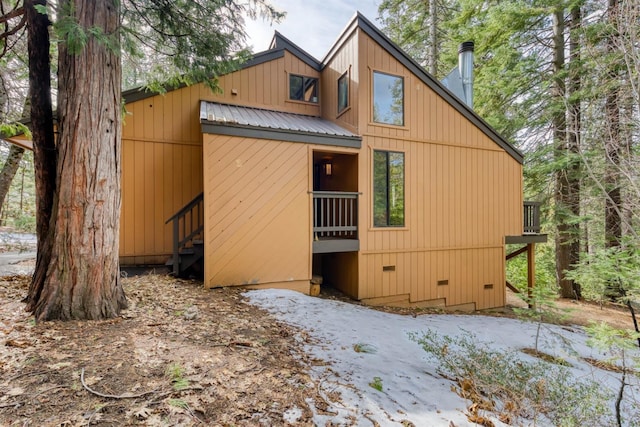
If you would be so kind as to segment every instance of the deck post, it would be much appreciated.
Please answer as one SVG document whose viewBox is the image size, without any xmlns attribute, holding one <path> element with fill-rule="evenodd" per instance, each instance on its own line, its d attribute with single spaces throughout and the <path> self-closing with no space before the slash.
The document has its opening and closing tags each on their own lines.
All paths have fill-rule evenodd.
<svg viewBox="0 0 640 427">
<path fill-rule="evenodd" d="M 529 308 L 533 308 L 532 300 L 534 285 L 535 287 L 535 243 L 528 243 L 526 248 L 527 250 L 527 288 L 529 304 Z"/>
</svg>

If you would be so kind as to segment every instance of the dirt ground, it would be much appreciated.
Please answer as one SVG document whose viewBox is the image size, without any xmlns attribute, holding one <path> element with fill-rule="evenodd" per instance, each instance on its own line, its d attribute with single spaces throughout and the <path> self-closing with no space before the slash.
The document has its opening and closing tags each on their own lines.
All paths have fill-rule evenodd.
<svg viewBox="0 0 640 427">
<path fill-rule="evenodd" d="M 29 281 L 27 276 L 4 277 L 0 281 L 0 425 L 38 426 L 205 425 L 286 425 L 285 417 L 296 425 L 311 425 L 312 413 L 306 400 L 310 398 L 316 408 L 323 408 L 323 403 L 304 367 L 313 363 L 300 351 L 301 343 L 293 339 L 293 331 L 256 307 L 246 304 L 238 289 L 203 290 L 201 283 L 178 280 L 163 275 L 146 275 L 123 280 L 130 307 L 118 318 L 106 321 L 34 323 L 20 301 L 26 294 Z"/>
<path fill-rule="evenodd" d="M 205 290 L 199 282 L 177 280 L 165 275 L 144 275 L 122 279 L 130 307 L 118 318 L 106 321 L 34 323 L 21 301 L 27 293 L 29 276 L 0 277 L 0 425 L 21 426 L 222 425 L 312 425 L 313 411 L 329 411 L 331 406 L 318 394 L 317 386 L 308 374 L 309 366 L 324 362 L 312 360 L 302 352 L 302 345 L 309 339 L 305 334 L 279 322 L 265 312 L 246 303 L 238 289 Z M 619 309 L 569 301 L 559 301 L 557 305 L 573 308 L 568 323 L 585 324 L 592 320 L 603 320 L 626 329 L 632 327 L 629 313 Z M 513 306 L 523 305 L 517 297 L 510 295 L 508 308 L 481 313 L 502 316 L 513 316 Z M 425 311 L 409 309 L 386 309 L 405 315 L 419 315 Z M 325 292 L 323 297 L 346 299 L 335 293 Z"/>
</svg>

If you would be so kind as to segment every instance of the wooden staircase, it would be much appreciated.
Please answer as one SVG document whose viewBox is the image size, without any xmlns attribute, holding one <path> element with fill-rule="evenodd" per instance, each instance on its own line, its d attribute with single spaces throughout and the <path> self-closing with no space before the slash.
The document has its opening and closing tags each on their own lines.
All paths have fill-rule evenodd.
<svg viewBox="0 0 640 427">
<path fill-rule="evenodd" d="M 195 277 L 202 278 L 204 271 L 204 243 L 203 238 L 204 230 L 203 193 L 201 193 L 193 199 L 166 221 L 166 224 L 173 222 L 173 254 L 166 264 L 170 269 L 173 275 L 180 277 Z"/>
</svg>

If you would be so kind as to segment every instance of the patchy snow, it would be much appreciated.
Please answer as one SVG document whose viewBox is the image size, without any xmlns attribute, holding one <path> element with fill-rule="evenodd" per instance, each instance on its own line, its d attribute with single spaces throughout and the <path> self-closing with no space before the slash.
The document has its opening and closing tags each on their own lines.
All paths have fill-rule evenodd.
<svg viewBox="0 0 640 427">
<path fill-rule="evenodd" d="M 301 409 L 296 406 L 293 406 L 295 407 L 286 410 L 283 414 L 283 419 L 287 422 L 291 424 L 294 424 L 299 420 L 303 413 Z"/>
<path fill-rule="evenodd" d="M 537 325 L 519 320 L 478 315 L 421 315 L 417 317 L 388 313 L 349 303 L 307 296 L 296 292 L 284 290 L 259 290 L 245 293 L 251 303 L 264 308 L 286 323 L 299 327 L 309 335 L 307 340 L 302 334 L 297 338 L 304 341 L 306 351 L 314 361 L 310 368 L 320 391 L 330 405 L 326 412 L 313 408 L 315 425 L 341 424 L 370 425 L 374 422 L 384 425 L 406 425 L 408 420 L 416 426 L 461 426 L 472 425 L 466 415 L 470 402 L 462 398 L 452 390 L 452 382 L 438 374 L 437 367 L 420 345 L 409 339 L 409 334 L 433 330 L 442 335 L 456 336 L 467 331 L 475 335 L 478 340 L 490 344 L 493 349 L 518 349 L 534 346 Z M 581 358 L 607 359 L 608 355 L 587 345 L 587 336 L 581 328 L 543 325 L 538 349 L 550 354 L 561 356 L 572 364 L 570 371 L 578 378 L 593 379 L 616 390 L 620 383 L 618 374 L 598 369 L 584 362 Z M 626 388 L 625 392 L 631 403 L 640 401 L 640 385 L 637 377 L 627 377 L 633 385 Z M 494 416 L 490 419 L 498 426 L 505 426 Z M 522 360 L 534 360 L 523 353 Z M 545 425 L 538 419 L 535 425 Z"/>
</svg>

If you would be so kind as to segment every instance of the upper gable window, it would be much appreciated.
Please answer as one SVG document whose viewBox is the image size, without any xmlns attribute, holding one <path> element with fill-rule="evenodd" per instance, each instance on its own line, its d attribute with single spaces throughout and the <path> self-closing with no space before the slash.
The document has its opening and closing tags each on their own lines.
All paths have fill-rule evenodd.
<svg viewBox="0 0 640 427">
<path fill-rule="evenodd" d="M 344 111 L 349 105 L 349 73 L 347 70 L 338 80 L 338 114 Z"/>
<path fill-rule="evenodd" d="M 316 78 L 290 74 L 289 80 L 290 98 L 292 100 L 302 101 L 307 102 L 318 103 L 318 79 Z"/>
<path fill-rule="evenodd" d="M 404 126 L 404 81 L 403 77 L 373 71 L 373 121 L 377 123 Z"/>
</svg>

